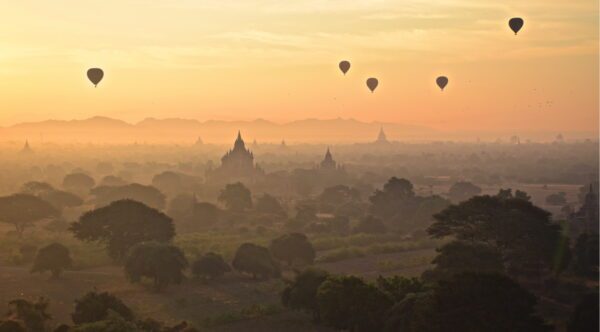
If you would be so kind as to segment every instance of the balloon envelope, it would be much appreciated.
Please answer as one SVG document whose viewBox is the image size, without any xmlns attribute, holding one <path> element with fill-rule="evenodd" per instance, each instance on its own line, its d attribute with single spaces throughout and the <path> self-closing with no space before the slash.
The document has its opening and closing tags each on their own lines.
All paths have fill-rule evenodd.
<svg viewBox="0 0 600 332">
<path fill-rule="evenodd" d="M 444 76 L 441 76 L 436 79 L 437 86 L 438 85 L 442 91 L 446 86 L 448 83 L 448 78 Z"/>
<path fill-rule="evenodd" d="M 342 71 L 344 75 L 347 73 L 350 68 L 351 65 L 350 62 L 344 60 L 339 63 L 339 67 L 341 71 Z"/>
<path fill-rule="evenodd" d="M 373 93 L 376 88 L 377 88 L 378 84 L 378 80 L 375 78 L 368 78 L 366 82 L 367 86 Z"/>
<path fill-rule="evenodd" d="M 524 24 L 524 22 L 522 18 L 511 18 L 509 21 L 509 26 L 516 36 L 519 31 L 520 31 Z"/>
<path fill-rule="evenodd" d="M 96 86 L 102 79 L 104 75 L 104 73 L 102 69 L 98 68 L 90 68 L 89 70 L 88 68 L 87 75 L 88 79 Z"/>
</svg>

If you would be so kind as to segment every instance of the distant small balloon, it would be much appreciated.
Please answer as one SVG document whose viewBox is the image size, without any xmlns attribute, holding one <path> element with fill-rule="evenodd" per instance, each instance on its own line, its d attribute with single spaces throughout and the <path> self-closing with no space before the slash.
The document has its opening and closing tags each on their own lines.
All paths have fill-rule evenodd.
<svg viewBox="0 0 600 332">
<path fill-rule="evenodd" d="M 447 86 L 448 82 L 448 78 L 444 76 L 441 76 L 436 79 L 436 82 L 439 87 L 443 91 L 446 86 Z"/>
<path fill-rule="evenodd" d="M 521 18 L 511 18 L 509 21 L 509 26 L 516 36 L 519 31 L 520 31 L 524 24 L 524 20 Z"/>
<path fill-rule="evenodd" d="M 347 73 L 351 66 L 350 62 L 344 60 L 339 63 L 339 67 L 341 71 L 342 71 L 344 75 Z"/>
<path fill-rule="evenodd" d="M 376 88 L 377 88 L 378 84 L 378 79 L 376 78 L 368 78 L 366 82 L 367 86 L 373 93 Z"/>
<path fill-rule="evenodd" d="M 102 79 L 104 75 L 104 73 L 102 69 L 98 68 L 90 68 L 89 70 L 88 68 L 87 75 L 88 79 L 96 86 Z"/>
</svg>

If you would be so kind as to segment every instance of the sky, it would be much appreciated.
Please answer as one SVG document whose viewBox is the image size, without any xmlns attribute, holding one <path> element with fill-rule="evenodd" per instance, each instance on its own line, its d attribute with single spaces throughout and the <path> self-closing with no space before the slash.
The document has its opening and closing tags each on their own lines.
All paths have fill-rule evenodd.
<svg viewBox="0 0 600 332">
<path fill-rule="evenodd" d="M 436 0 L 101 0 L 61 0 L 45 1 L 26 0 L 0 2 L 0 126 L 50 119 L 81 119 L 99 115 L 135 122 L 148 118 L 188 118 L 202 120 L 253 120 L 259 118 L 280 122 L 311 118 L 347 118 L 427 126 L 438 129 L 463 130 L 598 131 L 599 16 L 597 0 Z M 89 67 L 101 67 L 106 75 L 96 89 L 84 76 Z M 525 25 L 516 37 L 506 23 L 512 17 L 524 17 Z M 434 83 L 439 75 L 448 76 L 450 83 L 442 93 Z M 364 84 L 368 77 L 378 77 L 380 85 L 372 94 Z M 344 59 L 353 65 L 345 77 L 337 66 Z"/>
</svg>

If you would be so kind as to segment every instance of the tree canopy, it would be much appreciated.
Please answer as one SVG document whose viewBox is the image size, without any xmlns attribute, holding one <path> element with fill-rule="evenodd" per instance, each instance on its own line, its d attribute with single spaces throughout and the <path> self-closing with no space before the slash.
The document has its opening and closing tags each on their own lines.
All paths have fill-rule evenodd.
<svg viewBox="0 0 600 332">
<path fill-rule="evenodd" d="M 114 201 L 125 199 L 130 199 L 138 201 L 159 210 L 165 209 L 166 196 L 153 186 L 147 186 L 135 183 L 126 185 L 120 186 L 102 186 L 92 189 L 90 193 L 95 196 L 95 203 L 96 207 L 100 207 L 105 206 Z"/>
<path fill-rule="evenodd" d="M 295 263 L 306 264 L 312 264 L 316 256 L 316 253 L 312 245 L 304 234 L 300 233 L 288 233 L 290 234 L 285 234 L 273 240 L 270 246 L 270 251 L 274 258 L 285 262 L 290 266 Z"/>
<path fill-rule="evenodd" d="M 252 203 L 251 194 L 250 190 L 240 182 L 232 184 L 227 184 L 218 197 L 218 200 L 224 203 L 226 207 L 230 210 L 239 212 L 243 211 L 252 207 Z"/>
<path fill-rule="evenodd" d="M 297 273 L 294 279 L 286 281 L 286 286 L 283 291 L 281 297 L 283 305 L 292 309 L 305 311 L 313 314 L 313 317 L 318 320 L 320 316 L 319 314 L 317 300 L 317 291 L 321 284 L 329 277 L 329 273 L 324 270 L 316 268 L 308 268 L 298 273 Z"/>
<path fill-rule="evenodd" d="M 132 283 L 140 282 L 144 276 L 153 280 L 153 287 L 155 291 L 159 291 L 163 290 L 171 283 L 180 284 L 184 277 L 183 270 L 189 265 L 182 251 L 178 248 L 169 244 L 152 241 L 139 243 L 132 247 L 125 261 L 125 274 Z"/>
<path fill-rule="evenodd" d="M 46 271 L 50 271 L 53 278 L 58 278 L 64 269 L 72 266 L 72 262 L 68 248 L 58 243 L 53 243 L 40 249 L 39 250 L 35 258 L 31 271 L 33 273 L 38 272 L 42 273 Z"/>
<path fill-rule="evenodd" d="M 80 298 L 75 300 L 75 310 L 71 315 L 73 322 L 78 325 L 87 323 L 91 323 L 101 321 L 107 319 L 111 310 L 118 314 L 127 321 L 132 321 L 134 317 L 133 313 L 130 308 L 125 305 L 119 298 L 107 292 L 101 292 L 91 291 Z"/>
<path fill-rule="evenodd" d="M 171 218 L 155 209 L 149 207 L 142 203 L 132 200 L 126 199 L 111 203 L 110 205 L 87 212 L 80 217 L 78 222 L 73 223 L 70 228 L 77 238 L 84 241 L 98 241 L 105 244 L 110 257 L 116 260 L 122 260 L 132 246 L 138 243 L 146 241 L 154 241 L 165 242 L 171 240 L 176 233 Z"/>
<path fill-rule="evenodd" d="M 203 255 L 196 260 L 192 265 L 192 273 L 197 276 L 201 276 L 209 278 L 215 278 L 223 276 L 227 272 L 231 271 L 230 266 L 224 261 L 223 257 L 215 253 L 210 252 Z"/>
<path fill-rule="evenodd" d="M 250 243 L 244 243 L 238 248 L 232 261 L 232 265 L 237 271 L 251 274 L 254 278 L 259 277 L 267 278 L 270 277 L 279 277 L 281 273 L 278 264 L 272 257 L 268 249 L 267 248 Z"/>
<path fill-rule="evenodd" d="M 0 222 L 10 223 L 14 225 L 18 234 L 21 236 L 25 228 L 36 222 L 47 218 L 58 217 L 59 213 L 51 204 L 38 197 L 28 194 L 14 194 L 9 196 L 0 197 Z"/>
</svg>

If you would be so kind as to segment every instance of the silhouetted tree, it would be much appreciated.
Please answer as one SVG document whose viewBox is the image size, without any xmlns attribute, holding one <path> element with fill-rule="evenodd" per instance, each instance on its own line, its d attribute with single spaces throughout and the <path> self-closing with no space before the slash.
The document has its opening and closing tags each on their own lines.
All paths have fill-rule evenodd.
<svg viewBox="0 0 600 332">
<path fill-rule="evenodd" d="M 78 239 L 85 241 L 98 241 L 104 243 L 108 250 L 109 256 L 116 260 L 122 259 L 133 245 L 146 241 L 154 241 L 165 242 L 171 240 L 176 233 L 171 219 L 164 214 L 139 202 L 131 200 L 121 200 L 112 203 L 108 206 L 89 211 L 82 215 L 79 220 L 71 225 L 70 229 Z"/>
<path fill-rule="evenodd" d="M 497 248 L 483 243 L 479 243 L 460 241 L 454 241 L 444 245 L 436 251 L 439 253 L 431 263 L 436 264 L 435 269 L 423 272 L 423 278 L 432 281 L 449 278 L 453 275 L 468 272 L 504 273 L 504 268 L 502 254 Z"/>
<path fill-rule="evenodd" d="M 65 176 L 63 180 L 62 186 L 67 190 L 77 192 L 84 194 L 87 194 L 92 187 L 94 187 L 95 183 L 94 179 L 88 175 L 81 173 L 73 173 Z"/>
<path fill-rule="evenodd" d="M 415 196 L 412 183 L 405 179 L 400 179 L 393 177 L 388 180 L 388 182 L 384 185 L 383 190 L 376 190 L 374 194 L 369 199 L 372 204 L 371 211 L 372 213 L 385 219 L 393 217 L 399 213 L 406 209 L 407 205 L 411 204 Z"/>
<path fill-rule="evenodd" d="M 307 268 L 301 272 L 297 273 L 294 279 L 286 281 L 286 286 L 281 295 L 282 304 L 286 307 L 297 310 L 301 310 L 312 314 L 315 320 L 319 320 L 320 317 L 318 309 L 317 298 L 317 292 L 320 285 L 329 277 L 329 273 L 324 270 L 316 268 Z"/>
<path fill-rule="evenodd" d="M 131 321 L 135 318 L 130 308 L 125 305 L 119 298 L 107 292 L 101 292 L 91 291 L 80 298 L 75 300 L 75 310 L 71 315 L 73 322 L 78 325 L 102 321 L 108 318 L 109 311 L 114 311 L 127 321 Z"/>
<path fill-rule="evenodd" d="M 577 305 L 569 318 L 567 325 L 567 332 L 596 332 L 600 330 L 599 323 L 599 296 L 598 292 L 585 295 Z"/>
<path fill-rule="evenodd" d="M 106 186 L 93 188 L 90 193 L 96 197 L 96 207 L 101 207 L 109 204 L 117 200 L 128 199 L 136 200 L 156 209 L 160 210 L 164 209 L 166 200 L 164 194 L 154 187 L 134 183 L 129 185 L 119 186 Z"/>
<path fill-rule="evenodd" d="M 377 234 L 381 234 L 385 233 L 387 229 L 383 223 L 379 218 L 369 215 L 362 219 L 358 224 L 353 230 L 354 233 Z"/>
<path fill-rule="evenodd" d="M 161 173 L 154 176 L 152 180 L 152 185 L 158 189 L 163 192 L 172 194 L 181 191 L 183 186 L 182 181 L 180 174 L 170 171 L 166 171 Z"/>
<path fill-rule="evenodd" d="M 86 323 L 69 330 L 69 332 L 134 332 L 138 332 L 140 331 L 134 322 L 129 321 L 122 317 L 117 313 L 113 311 L 109 311 L 107 318 L 103 320 L 90 323 Z"/>
<path fill-rule="evenodd" d="M 344 329 L 350 331 L 362 332 L 377 331 L 382 328 L 386 311 L 392 306 L 392 301 L 381 291 L 373 285 L 364 282 L 361 278 L 354 276 L 331 276 L 320 285 L 317 294 L 318 311 L 323 322 L 329 326 L 338 329 Z"/>
<path fill-rule="evenodd" d="M 277 262 L 272 258 L 270 253 L 267 248 L 250 243 L 243 243 L 237 250 L 231 265 L 239 272 L 243 272 L 251 274 L 253 278 L 260 277 L 266 278 L 271 277 L 279 277 L 281 273 Z"/>
<path fill-rule="evenodd" d="M 62 211 L 66 208 L 77 207 L 82 205 L 84 201 L 78 196 L 72 193 L 66 191 L 56 190 L 47 191 L 40 194 L 39 197 L 48 202 L 57 210 L 62 214 Z"/>
<path fill-rule="evenodd" d="M 306 264 L 312 264 L 316 256 L 316 253 L 312 245 L 304 234 L 300 233 L 291 233 L 280 236 L 272 241 L 270 247 L 271 254 L 277 259 L 285 262 L 290 266 L 295 263 Z"/>
<path fill-rule="evenodd" d="M 28 332 L 22 324 L 16 321 L 12 320 L 2 321 L 0 319 L 0 332 Z"/>
<path fill-rule="evenodd" d="M 214 225 L 218 223 L 221 212 L 217 206 L 213 204 L 206 202 L 202 202 L 196 203 L 192 206 L 192 213 L 190 223 L 196 223 L 202 226 L 207 226 Z"/>
<path fill-rule="evenodd" d="M 409 293 L 400 301 L 396 303 L 386 314 L 385 322 L 383 332 L 396 332 L 400 331 L 405 332 L 433 332 L 452 331 L 450 330 L 445 330 L 438 325 L 436 321 L 435 303 L 435 299 L 433 291 L 426 291 L 428 292 Z"/>
<path fill-rule="evenodd" d="M 200 257 L 193 263 L 192 268 L 192 273 L 196 276 L 200 276 L 209 278 L 213 278 L 221 277 L 227 272 L 231 271 L 231 269 L 227 263 L 223 260 L 222 256 L 215 253 L 210 252 Z"/>
<path fill-rule="evenodd" d="M 524 332 L 552 331 L 535 313 L 536 298 L 508 277 L 498 274 L 485 274 L 466 273 L 455 275 L 446 280 L 441 280 L 435 288 L 435 317 L 443 331 L 460 331 L 469 332 L 492 331 L 501 332 L 505 331 Z"/>
<path fill-rule="evenodd" d="M 598 278 L 598 269 L 600 256 L 599 235 L 595 234 L 583 233 L 578 238 L 573 251 L 574 256 L 573 265 L 573 269 L 576 274 L 580 276 L 584 276 L 596 279 Z"/>
<path fill-rule="evenodd" d="M 14 225 L 19 236 L 21 236 L 26 227 L 38 221 L 49 218 L 58 217 L 59 213 L 51 204 L 35 196 L 27 194 L 13 194 L 15 195 L 0 197 L 0 222 L 10 223 Z"/>
<path fill-rule="evenodd" d="M 460 202 L 468 199 L 481 193 L 481 188 L 475 185 L 470 182 L 457 182 L 450 187 L 448 195 L 450 199 L 454 202 Z"/>
<path fill-rule="evenodd" d="M 21 193 L 37 196 L 42 193 L 55 190 L 53 186 L 50 184 L 45 182 L 33 181 L 32 181 L 24 183 L 21 187 Z"/>
<path fill-rule="evenodd" d="M 460 240 L 487 243 L 498 248 L 502 255 L 504 261 L 517 266 L 524 262 L 533 260 L 545 262 L 550 267 L 556 259 L 554 256 L 555 250 L 561 243 L 560 226 L 550 222 L 550 213 L 535 206 L 530 202 L 522 199 L 500 196 L 485 196 L 476 196 L 468 200 L 452 206 L 435 215 L 436 222 L 428 229 L 429 234 L 437 238 L 452 235 Z"/>
<path fill-rule="evenodd" d="M 259 198 L 256 203 L 255 208 L 256 212 L 267 214 L 272 214 L 286 217 L 287 213 L 276 198 L 268 194 L 265 194 Z"/>
<path fill-rule="evenodd" d="M 152 241 L 154 242 L 142 242 L 132 247 L 125 261 L 125 272 L 129 280 L 134 283 L 140 282 L 143 277 L 153 279 L 153 286 L 155 291 L 159 291 L 164 290 L 170 283 L 180 284 L 183 279 L 183 271 L 188 265 L 187 261 L 182 251 L 178 248 L 172 245 Z"/>
<path fill-rule="evenodd" d="M 109 175 L 102 178 L 99 184 L 99 186 L 123 186 L 127 184 L 127 181 L 126 181 L 119 177 L 113 175 Z"/>
<path fill-rule="evenodd" d="M 321 211 L 326 212 L 332 212 L 339 206 L 348 203 L 354 203 L 360 201 L 360 193 L 357 189 L 349 187 L 345 185 L 337 185 L 331 187 L 325 188 L 321 194 L 319 195 L 318 200 L 321 206 Z M 331 206 L 331 211 L 324 210 L 323 207 L 327 206 Z"/>
<path fill-rule="evenodd" d="M 225 188 L 221 192 L 218 198 L 218 200 L 224 203 L 226 207 L 230 210 L 239 212 L 243 211 L 252 207 L 252 202 L 250 190 L 244 186 L 241 182 L 239 182 L 232 184 L 227 184 Z"/>
<path fill-rule="evenodd" d="M 33 273 L 37 272 L 42 273 L 46 271 L 50 271 L 53 278 L 59 278 L 64 269 L 71 267 L 72 262 L 68 248 L 58 243 L 53 243 L 40 249 L 39 250 L 33 264 L 31 271 Z"/>
<path fill-rule="evenodd" d="M 379 276 L 376 281 L 378 288 L 387 295 L 391 299 L 395 302 L 399 302 L 403 300 L 408 294 L 413 293 L 418 293 L 426 291 L 429 289 L 429 286 L 419 278 L 409 278 L 401 276 L 397 276 L 387 277 Z"/>
<path fill-rule="evenodd" d="M 13 320 L 22 324 L 28 332 L 45 332 L 47 327 L 47 323 L 51 318 L 48 312 L 49 301 L 44 298 L 39 298 L 37 302 L 32 302 L 22 299 L 13 300 L 9 302 L 9 310 L 7 316 Z"/>
</svg>

